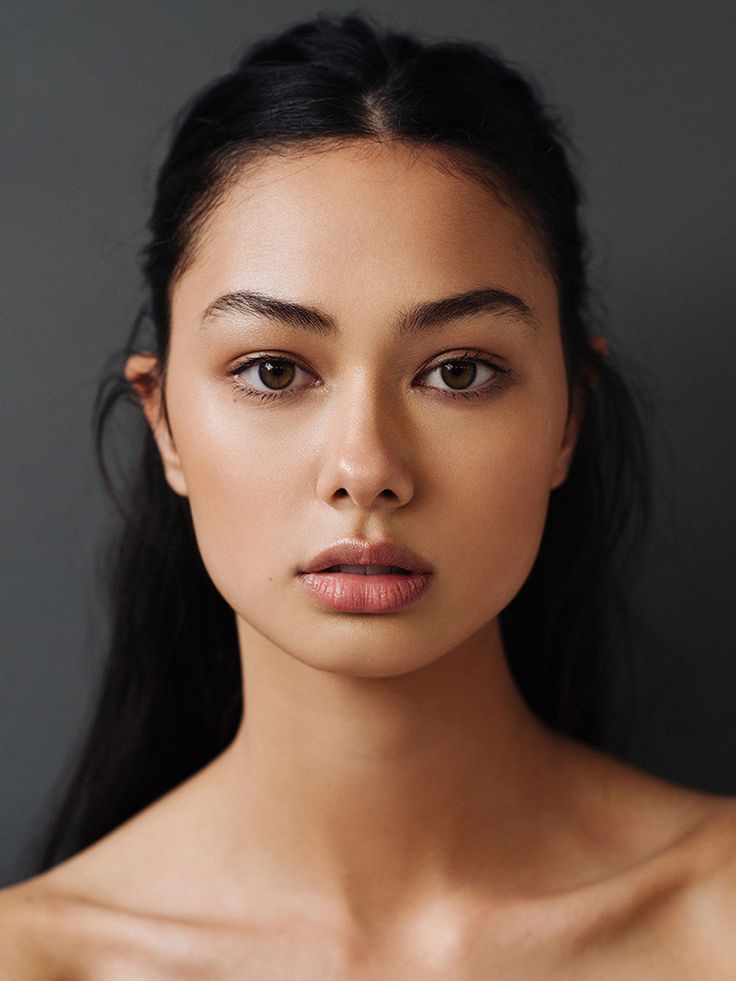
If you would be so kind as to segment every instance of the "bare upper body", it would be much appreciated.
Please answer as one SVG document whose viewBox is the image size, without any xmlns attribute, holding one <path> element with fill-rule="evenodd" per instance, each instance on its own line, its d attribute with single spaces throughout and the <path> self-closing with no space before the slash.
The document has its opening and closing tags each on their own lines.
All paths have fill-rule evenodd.
<svg viewBox="0 0 736 981">
<path fill-rule="evenodd" d="M 575 846 L 555 864 L 545 859 L 536 889 L 529 880 L 511 890 L 487 877 L 415 906 L 370 930 L 362 929 L 314 895 L 313 901 L 268 891 L 260 881 L 245 887 L 238 916 L 224 913 L 230 883 L 220 872 L 207 876 L 208 861 L 221 868 L 201 823 L 219 765 L 218 760 L 97 843 L 45 873 L 0 892 L 0 978 L 21 981 L 203 978 L 396 979 L 571 979 L 730 979 L 736 976 L 736 801 L 672 785 L 570 742 L 571 757 L 588 779 L 598 774 L 615 790 L 607 823 L 596 829 L 600 816 L 582 806 L 569 812 Z M 527 857 L 522 853 L 515 858 L 521 868 Z"/>
</svg>

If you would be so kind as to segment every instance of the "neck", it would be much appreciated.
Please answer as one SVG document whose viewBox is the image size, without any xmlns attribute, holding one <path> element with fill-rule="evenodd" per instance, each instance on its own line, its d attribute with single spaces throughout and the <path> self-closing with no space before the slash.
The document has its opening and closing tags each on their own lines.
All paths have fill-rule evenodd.
<svg viewBox="0 0 736 981">
<path fill-rule="evenodd" d="M 269 886 L 282 881 L 291 897 L 302 891 L 360 921 L 391 917 L 395 912 L 472 883 L 475 877 L 492 874 L 499 884 L 511 882 L 519 863 L 517 847 L 538 849 L 545 808 L 560 788 L 559 740 L 530 713 L 509 675 L 497 620 L 438 661 L 408 674 L 376 678 L 353 677 L 315 669 L 265 642 L 263 637 L 239 620 L 245 699 L 244 723 L 219 763 L 225 839 L 251 876 L 257 869 Z"/>
</svg>

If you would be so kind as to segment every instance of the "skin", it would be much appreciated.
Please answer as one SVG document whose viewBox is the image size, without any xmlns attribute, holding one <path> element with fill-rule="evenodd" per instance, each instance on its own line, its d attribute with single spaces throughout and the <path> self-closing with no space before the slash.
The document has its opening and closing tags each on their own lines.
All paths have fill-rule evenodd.
<svg viewBox="0 0 736 981">
<path fill-rule="evenodd" d="M 153 356 L 134 355 L 126 365 L 158 444 L 169 486 L 189 499 L 198 543 L 208 572 L 236 615 L 245 690 L 245 719 L 233 743 L 213 763 L 92 847 L 4 896 L 18 923 L 8 950 L 35 947 L 37 960 L 123 971 L 140 962 L 155 978 L 202 961 L 214 977 L 236 976 L 236 964 L 268 977 L 487 977 L 491 963 L 497 977 L 733 977 L 733 865 L 734 803 L 651 777 L 548 730 L 527 709 L 508 672 L 497 616 L 520 589 L 537 555 L 551 494 L 565 481 L 585 409 L 581 392 L 568 402 L 555 285 L 535 232 L 515 209 L 469 178 L 441 171 L 433 154 L 397 144 L 347 144 L 321 152 L 266 158 L 227 189 L 209 216 L 190 262 L 172 288 L 172 345 L 164 384 L 171 429 L 163 418 Z M 311 556 L 343 536 L 392 539 L 412 547 L 435 567 L 432 586 L 417 602 L 390 615 L 326 612 L 303 591 L 295 575 Z M 506 312 L 481 313 L 407 341 L 393 338 L 390 323 L 408 305 L 480 287 L 496 286 L 520 296 L 534 313 L 535 329 Z M 201 314 L 218 296 L 247 288 L 322 309 L 339 324 L 340 337 L 309 336 L 254 315 L 220 314 L 202 327 Z M 229 371 L 244 357 L 272 353 L 294 360 L 296 396 L 268 402 L 235 394 Z M 437 366 L 470 349 L 509 369 L 508 382 L 486 398 L 452 400 Z M 240 383 L 269 390 L 253 368 Z M 480 368 L 475 388 L 494 379 Z"/>
</svg>

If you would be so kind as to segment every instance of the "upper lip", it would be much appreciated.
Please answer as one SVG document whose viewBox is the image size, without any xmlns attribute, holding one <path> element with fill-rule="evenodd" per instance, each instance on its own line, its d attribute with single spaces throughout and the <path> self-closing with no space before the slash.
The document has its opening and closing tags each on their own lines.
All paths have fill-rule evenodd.
<svg viewBox="0 0 736 981">
<path fill-rule="evenodd" d="M 415 573 L 428 573 L 433 571 L 431 565 L 409 548 L 387 540 L 377 541 L 367 541 L 349 538 L 343 539 L 314 556 L 302 571 L 307 572 L 318 572 L 335 565 L 348 565 L 397 566 Z"/>
</svg>

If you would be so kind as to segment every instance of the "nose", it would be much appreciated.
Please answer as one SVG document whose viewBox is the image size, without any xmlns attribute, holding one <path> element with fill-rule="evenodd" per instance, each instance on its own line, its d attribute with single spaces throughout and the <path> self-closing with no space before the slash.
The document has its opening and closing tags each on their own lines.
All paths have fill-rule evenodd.
<svg viewBox="0 0 736 981">
<path fill-rule="evenodd" d="M 326 411 L 328 415 L 317 488 L 319 498 L 332 506 L 348 497 L 359 509 L 370 510 L 380 501 L 383 507 L 398 508 L 410 500 L 414 492 L 413 480 L 408 461 L 410 435 L 405 421 L 386 395 L 384 383 L 383 392 L 378 381 L 374 386 L 357 382 L 336 396 Z"/>
</svg>

